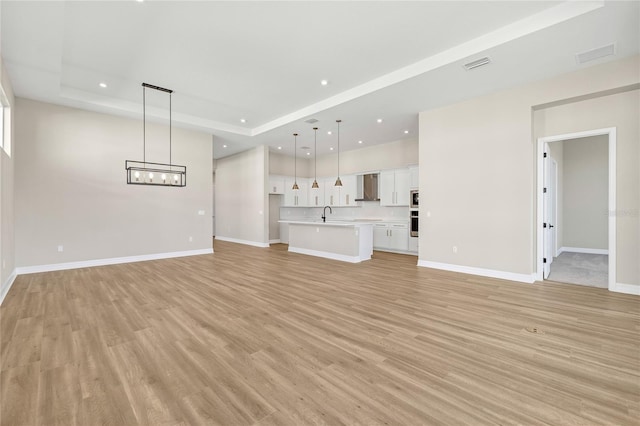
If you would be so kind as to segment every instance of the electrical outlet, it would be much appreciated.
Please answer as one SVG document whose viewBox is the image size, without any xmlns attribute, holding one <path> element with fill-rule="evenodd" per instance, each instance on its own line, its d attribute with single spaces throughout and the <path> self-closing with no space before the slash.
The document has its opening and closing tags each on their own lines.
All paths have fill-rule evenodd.
<svg viewBox="0 0 640 426">
<path fill-rule="evenodd" d="M 458 249 L 457 246 L 453 246 L 452 250 L 454 254 L 457 253 Z"/>
<path fill-rule="evenodd" d="M 204 216 L 205 214 L 205 210 L 198 210 L 198 215 Z"/>
<path fill-rule="evenodd" d="M 189 236 L 189 242 L 193 242 L 193 237 L 191 236 Z"/>
<path fill-rule="evenodd" d="M 64 250 L 64 249 L 63 245 L 58 245 L 57 250 L 59 252 L 63 252 Z"/>
</svg>

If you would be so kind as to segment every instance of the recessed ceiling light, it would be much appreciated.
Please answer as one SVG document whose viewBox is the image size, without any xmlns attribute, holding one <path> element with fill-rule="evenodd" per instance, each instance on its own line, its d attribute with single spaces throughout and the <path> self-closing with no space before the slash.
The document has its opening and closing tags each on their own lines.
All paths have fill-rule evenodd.
<svg viewBox="0 0 640 426">
<path fill-rule="evenodd" d="M 327 132 L 328 135 L 332 135 L 332 132 L 330 131 Z"/>
<path fill-rule="evenodd" d="M 377 121 L 379 123 L 381 123 L 383 120 L 380 118 L 378 118 Z"/>
<path fill-rule="evenodd" d="M 227 148 L 227 145 L 225 144 L 224 143 L 223 148 Z"/>
<path fill-rule="evenodd" d="M 240 120 L 241 123 L 246 123 L 246 119 L 243 118 L 241 119 Z"/>
<path fill-rule="evenodd" d="M 358 143 L 361 144 L 364 142 L 361 140 L 359 140 Z"/>
<path fill-rule="evenodd" d="M 328 85 L 328 80 L 324 79 L 320 81 L 321 85 L 325 86 Z"/>
<path fill-rule="evenodd" d="M 330 150 L 332 151 L 335 149 L 332 147 L 330 147 Z"/>
<path fill-rule="evenodd" d="M 310 152 L 307 152 L 306 155 L 310 155 Z"/>
<path fill-rule="evenodd" d="M 409 133 L 409 130 L 405 130 L 404 133 L 407 134 Z"/>
<path fill-rule="evenodd" d="M 278 146 L 277 149 L 280 150 L 283 148 L 280 146 Z"/>
<path fill-rule="evenodd" d="M 136 1 L 142 3 L 140 2 L 144 2 L 144 0 L 136 0 Z"/>
<path fill-rule="evenodd" d="M 99 85 L 101 88 L 106 88 L 107 86 L 107 84 L 103 82 L 100 82 Z"/>
</svg>

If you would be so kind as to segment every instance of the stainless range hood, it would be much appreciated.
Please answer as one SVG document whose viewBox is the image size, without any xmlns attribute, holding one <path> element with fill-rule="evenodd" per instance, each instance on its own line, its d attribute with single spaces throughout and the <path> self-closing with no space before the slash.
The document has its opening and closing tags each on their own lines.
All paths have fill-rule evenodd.
<svg viewBox="0 0 640 426">
<path fill-rule="evenodd" d="M 375 173 L 370 173 L 372 174 L 357 175 L 357 197 L 354 201 L 379 201 L 378 190 L 378 180 L 379 174 Z"/>
</svg>

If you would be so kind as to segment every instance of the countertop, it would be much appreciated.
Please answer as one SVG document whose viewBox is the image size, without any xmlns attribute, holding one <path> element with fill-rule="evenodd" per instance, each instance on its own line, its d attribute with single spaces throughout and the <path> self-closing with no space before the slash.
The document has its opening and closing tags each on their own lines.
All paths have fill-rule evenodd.
<svg viewBox="0 0 640 426">
<path fill-rule="evenodd" d="M 310 219 L 306 220 L 279 220 L 278 223 L 294 224 L 303 225 L 326 226 L 334 226 L 351 227 L 367 225 L 371 225 L 376 222 L 378 222 L 381 220 L 351 220 L 347 219 L 343 220 L 332 220 L 330 219 L 324 222 L 320 219 L 314 220 Z"/>
</svg>

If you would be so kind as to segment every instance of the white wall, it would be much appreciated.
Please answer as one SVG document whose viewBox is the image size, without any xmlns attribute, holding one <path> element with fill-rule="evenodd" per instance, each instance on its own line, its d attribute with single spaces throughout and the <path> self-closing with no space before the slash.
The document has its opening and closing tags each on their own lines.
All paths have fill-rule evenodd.
<svg viewBox="0 0 640 426">
<path fill-rule="evenodd" d="M 417 139 L 411 138 L 405 139 L 343 152 L 340 153 L 340 176 L 346 175 L 387 169 L 402 168 L 412 165 L 418 164 L 418 143 Z M 338 154 L 328 154 L 330 155 L 319 156 L 317 164 L 318 169 L 316 174 L 320 177 L 327 177 L 337 176 L 338 170 Z M 313 176 L 313 168 L 310 175 Z"/>
<path fill-rule="evenodd" d="M 0 148 L 0 303 L 1 303 L 15 277 L 15 227 L 14 204 L 14 173 L 15 164 L 14 157 L 8 155 L 4 150 Z M 9 143 L 11 149 L 15 150 L 15 141 L 13 129 L 13 109 L 15 105 L 15 101 L 10 80 L 0 57 L 0 83 L 9 104 L 9 109 L 5 109 L 5 123 L 3 127 L 5 143 Z"/>
<path fill-rule="evenodd" d="M 267 146 L 261 146 L 238 154 L 217 160 L 216 177 L 216 239 L 233 241 L 267 247 L 269 239 L 269 209 L 268 186 L 269 152 Z"/>
<path fill-rule="evenodd" d="M 274 152 L 269 152 L 269 174 L 275 175 L 294 176 L 294 171 L 296 172 L 298 177 L 313 177 L 313 164 L 311 160 L 297 156 L 297 166 L 295 171 L 294 168 L 294 157 Z"/>
<path fill-rule="evenodd" d="M 406 167 L 410 165 L 418 165 L 418 140 L 413 138 L 405 139 L 343 152 L 340 153 L 340 176 L 367 172 Z M 286 155 L 270 152 L 269 173 L 277 175 L 294 176 L 294 158 Z M 317 177 L 337 177 L 338 159 L 338 154 L 330 154 L 317 157 Z M 297 162 L 298 177 L 314 177 L 314 158 L 309 159 L 298 157 Z"/>
<path fill-rule="evenodd" d="M 496 272 L 512 278 L 530 282 L 536 269 L 535 138 L 559 128 L 551 127 L 542 120 L 534 126 L 532 109 L 543 104 L 566 100 L 571 104 L 579 102 L 581 96 L 637 84 L 640 80 L 640 59 L 636 56 L 605 64 L 581 69 L 573 73 L 420 113 L 419 147 L 421 207 L 420 222 L 421 238 L 419 256 L 421 264 L 435 264 L 451 268 L 459 266 L 484 270 L 487 274 Z M 629 183 L 619 182 L 618 191 L 626 193 L 632 189 L 638 194 L 638 151 L 629 148 L 619 151 L 619 174 L 627 170 Z M 640 236 L 637 229 L 628 228 L 631 232 L 625 239 L 633 240 L 618 246 L 618 253 L 628 249 L 636 256 L 632 265 L 619 263 L 619 277 L 629 284 L 639 284 L 636 246 Z M 598 106 L 590 115 L 608 118 L 580 123 L 565 116 L 563 129 L 578 127 L 582 130 L 621 125 L 623 120 Z M 636 104 L 634 123 L 637 131 L 638 116 Z M 627 221 L 638 224 L 637 215 Z M 627 143 L 638 145 L 637 138 Z M 633 208 L 633 204 L 625 203 L 625 208 Z"/>
<path fill-rule="evenodd" d="M 640 89 L 628 91 L 545 108 L 535 112 L 536 121 L 541 123 L 536 130 L 536 134 L 542 137 L 571 133 L 579 131 L 612 127 L 617 127 L 617 137 L 616 156 L 617 168 L 616 179 L 617 183 L 616 194 L 617 203 L 615 211 L 608 213 L 616 215 L 616 245 L 617 283 L 640 286 L 640 211 Z M 636 65 L 636 79 L 640 79 L 640 66 Z M 615 81 L 615 67 L 611 73 L 611 79 Z M 569 244 L 565 241 L 565 247 Z"/>
<path fill-rule="evenodd" d="M 562 199 L 563 209 L 563 243 L 566 247 L 608 250 L 608 137 L 602 135 L 553 143 L 561 143 L 563 147 L 563 179 L 564 195 Z"/>
<path fill-rule="evenodd" d="M 173 128 L 173 163 L 187 165 L 187 187 L 181 188 L 126 185 L 125 160 L 140 160 L 142 156 L 142 121 L 134 120 L 17 98 L 15 115 L 15 162 L 16 262 L 18 267 L 24 267 L 82 261 L 211 249 L 212 165 L 212 142 L 208 134 Z M 147 123 L 147 161 L 168 162 L 168 126 Z M 58 245 L 63 245 L 63 252 L 58 251 Z M 206 214 L 197 215 L 201 209 Z"/>
</svg>

